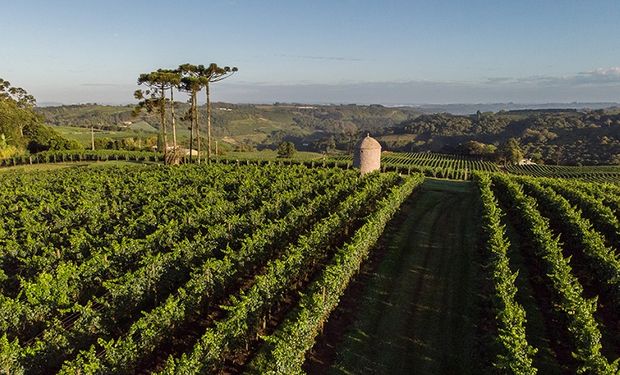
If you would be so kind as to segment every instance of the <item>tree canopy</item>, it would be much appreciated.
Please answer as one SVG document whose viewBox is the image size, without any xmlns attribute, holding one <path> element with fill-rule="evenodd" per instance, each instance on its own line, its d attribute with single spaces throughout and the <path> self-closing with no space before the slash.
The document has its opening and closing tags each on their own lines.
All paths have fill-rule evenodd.
<svg viewBox="0 0 620 375">
<path fill-rule="evenodd" d="M 296 151 L 295 146 L 292 142 L 291 142 L 286 141 L 279 144 L 277 151 L 278 157 L 283 158 L 292 158 Z"/>
<path fill-rule="evenodd" d="M 0 78 L 0 159 L 29 152 L 33 153 L 48 150 L 57 150 L 75 148 L 80 148 L 79 144 L 69 141 L 61 136 L 51 128 L 44 124 L 44 117 L 33 110 L 36 103 L 35 98 L 22 88 L 13 86 L 7 81 Z"/>
</svg>

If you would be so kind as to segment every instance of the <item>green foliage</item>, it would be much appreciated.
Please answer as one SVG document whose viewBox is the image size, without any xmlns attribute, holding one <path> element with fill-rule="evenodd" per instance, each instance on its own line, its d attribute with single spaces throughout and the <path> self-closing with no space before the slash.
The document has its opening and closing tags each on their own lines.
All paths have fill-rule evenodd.
<svg viewBox="0 0 620 375">
<path fill-rule="evenodd" d="M 351 280 L 360 269 L 363 262 L 378 239 L 389 220 L 398 209 L 402 203 L 423 180 L 421 175 L 408 178 L 402 185 L 393 187 L 386 197 L 379 202 L 376 210 L 368 218 L 364 224 L 348 242 L 338 249 L 332 260 L 306 290 L 295 310 L 291 312 L 275 332 L 263 338 L 267 342 L 250 364 L 251 371 L 256 373 L 285 374 L 303 373 L 302 368 L 306 354 L 313 346 L 316 338 L 329 318 L 331 312 L 335 309 Z"/>
<path fill-rule="evenodd" d="M 20 348 L 19 344 L 17 340 L 12 341 L 12 342 L 8 339 L 6 334 L 3 334 L 0 338 L 0 373 L 5 374 L 9 374 L 22 375 L 25 373 L 23 369 L 19 364 L 20 352 Z"/>
<path fill-rule="evenodd" d="M 9 142 L 10 138 L 7 138 L 4 133 L 0 134 L 0 159 L 3 159 L 12 157 L 19 153 L 19 149 L 15 146 L 14 145 L 10 145 Z"/>
<path fill-rule="evenodd" d="M 158 150 L 161 150 L 160 143 L 160 136 L 151 136 L 146 138 L 136 137 L 130 137 L 114 139 L 105 137 L 95 139 L 95 150 L 116 150 L 139 151 L 152 151 L 156 145 Z"/>
<path fill-rule="evenodd" d="M 8 145 L 8 144 L 6 135 L 3 133 L 1 134 L 0 135 L 0 149 L 4 149 L 9 146 Z"/>
<path fill-rule="evenodd" d="M 91 104 L 66 105 L 55 107 L 46 107 L 36 108 L 35 111 L 44 117 L 46 122 L 53 126 L 71 126 L 87 128 L 103 129 L 110 130 L 110 129 L 119 130 L 121 125 L 126 122 L 134 121 L 136 119 L 132 116 L 134 109 L 134 105 L 118 106 L 114 106 L 102 105 L 90 103 Z M 159 121 L 155 116 L 151 116 L 147 113 L 140 116 L 140 119 L 152 120 L 154 122 Z"/>
<path fill-rule="evenodd" d="M 496 157 L 495 156 L 497 149 L 495 145 L 491 144 L 487 144 L 472 140 L 466 142 L 462 145 L 463 153 L 467 155 L 475 155 L 490 158 Z"/>
<path fill-rule="evenodd" d="M 0 152 L 2 157 L 9 157 L 22 151 L 28 151 L 32 153 L 48 150 L 55 150 L 79 148 L 78 144 L 65 139 L 52 129 L 44 125 L 42 116 L 34 112 L 33 107 L 37 101 L 22 88 L 11 87 L 9 82 L 0 78 L 0 134 L 3 138 L 0 144 Z M 11 147 L 10 152 L 6 151 Z"/>
<path fill-rule="evenodd" d="M 285 139 L 295 143 L 297 149 L 324 151 L 326 145 L 332 137 L 337 148 L 346 149 L 349 143 L 355 143 L 359 134 L 365 129 L 375 131 L 387 125 L 392 125 L 408 118 L 416 112 L 412 109 L 390 108 L 378 106 L 322 106 L 310 107 L 302 105 L 262 105 L 221 103 L 213 102 L 212 107 L 212 134 L 221 142 L 230 142 L 241 147 L 265 147 L 274 149 Z M 83 105 L 37 108 L 38 112 L 44 115 L 49 124 L 64 126 L 94 127 L 100 129 L 121 131 L 123 122 L 129 121 L 144 120 L 159 127 L 160 119 L 157 112 L 150 113 L 143 111 L 137 119 L 132 117 L 132 106 L 109 106 L 85 104 Z M 189 136 L 189 116 L 185 121 L 177 118 L 179 134 L 185 141 Z M 207 105 L 198 105 L 197 109 L 199 126 L 204 130 L 207 120 Z M 175 102 L 175 107 L 178 114 L 186 114 L 190 107 L 190 103 Z M 170 124 L 171 118 L 168 110 L 167 120 Z"/>
<path fill-rule="evenodd" d="M 351 151 L 351 147 L 367 132 L 375 133 L 386 149 L 392 151 L 479 154 L 486 157 L 497 147 L 513 138 L 517 139 L 525 158 L 533 158 L 538 163 L 580 165 L 618 164 L 620 152 L 620 114 L 609 111 L 600 113 L 584 111 L 530 111 L 482 113 L 478 116 L 462 116 L 440 113 L 420 115 L 417 108 L 350 105 L 313 106 L 297 104 L 243 105 L 223 103 L 213 103 L 212 123 L 214 137 L 230 137 L 237 142 L 254 146 L 274 148 L 284 140 L 294 142 L 298 150 L 324 151 L 326 142 L 333 136 L 338 150 Z M 98 106 L 88 105 L 39 108 L 38 112 L 44 114 L 49 123 L 57 125 L 113 128 L 125 121 L 131 120 L 131 107 L 121 106 Z M 206 121 L 207 111 L 206 106 L 199 106 L 197 110 L 202 127 Z M 189 104 L 175 103 L 180 113 L 186 112 Z M 151 123 L 158 123 L 159 119 L 152 118 L 147 114 L 140 117 Z"/>
<path fill-rule="evenodd" d="M 419 175 L 403 178 L 394 173 L 376 173 L 360 178 L 345 161 L 309 160 L 302 163 L 314 167 L 340 165 L 344 169 L 308 168 L 298 160 L 240 161 L 224 159 L 205 167 L 192 165 L 83 169 L 78 168 L 25 175 L 8 171 L 0 181 L 0 327 L 0 370 L 16 373 L 65 373 L 108 374 L 144 371 L 143 365 L 156 362 L 165 373 L 216 372 L 252 344 L 259 343 L 274 310 L 301 295 L 282 323 L 265 338 L 265 343 L 252 365 L 266 372 L 299 372 L 306 354 L 392 214 L 423 178 Z M 476 176 L 483 205 L 483 229 L 489 257 L 488 277 L 493 280 L 498 341 L 503 349 L 495 363 L 499 371 L 532 374 L 534 350 L 527 342 L 525 313 L 516 300 L 515 272 L 511 270 L 507 255 L 509 248 L 500 220 L 502 213 L 493 195 L 493 188 L 520 223 L 544 271 L 555 308 L 565 317 L 581 372 L 604 373 L 618 369 L 601 355 L 601 333 L 594 318 L 596 301 L 585 299 L 581 288 L 538 206 L 561 218 L 572 239 L 582 247 L 595 276 L 612 288 L 618 288 L 617 258 L 604 242 L 611 233 L 596 234 L 620 212 L 619 187 L 495 176 L 490 182 L 487 176 Z M 161 161 L 163 154 L 145 152 L 83 151 L 45 151 L 31 157 L 33 161 L 121 160 Z M 482 170 L 490 166 L 472 158 L 435 159 L 429 153 L 425 172 L 468 179 L 475 167 Z M 158 362 L 158 354 L 197 321 L 211 321 L 191 350 Z M 583 216 L 598 213 L 597 231 Z M 531 195 L 541 194 L 538 205 L 525 194 L 519 184 Z M 583 209 L 583 215 L 568 203 L 574 201 Z M 30 158 L 18 158 L 19 163 L 30 163 Z"/>
<path fill-rule="evenodd" d="M 602 201 L 597 200 L 580 190 L 570 188 L 570 183 L 558 184 L 554 181 L 547 181 L 548 185 L 554 188 L 544 187 L 536 180 L 529 178 L 520 178 L 519 181 L 524 185 L 525 189 L 533 195 L 547 216 L 551 218 L 561 228 L 569 242 L 576 244 L 585 256 L 590 271 L 597 276 L 606 291 L 611 295 L 615 302 L 616 309 L 620 310 L 620 259 L 614 248 L 606 245 L 606 238 L 599 233 L 605 233 L 612 244 L 617 243 L 620 230 L 620 223 L 610 208 L 606 207 Z M 582 216 L 581 212 L 573 207 L 563 194 L 578 202 L 579 206 L 586 207 L 586 210 L 599 219 L 595 221 L 597 230 L 595 230 L 590 221 Z M 556 193 L 554 189 L 558 190 L 562 195 Z"/>
<path fill-rule="evenodd" d="M 5 262 L 32 260 L 22 264 L 22 298 L 0 298 L 0 322 L 3 331 L 20 337 L 25 341 L 44 326 L 43 334 L 35 337 L 34 343 L 20 349 L 20 364 L 31 373 L 54 367 L 77 350 L 85 350 L 79 357 L 65 365 L 66 372 L 79 367 L 83 372 L 107 373 L 126 370 L 151 353 L 168 338 L 183 321 L 195 318 L 204 302 L 231 292 L 239 277 L 247 277 L 307 228 L 327 214 L 334 205 L 354 189 L 358 177 L 354 171 L 270 166 L 240 168 L 214 165 L 207 169 L 190 166 L 167 169 L 155 167 L 148 170 L 133 168 L 84 171 L 67 169 L 58 174 L 20 176 L 15 175 L 3 180 L 14 191 L 44 189 L 50 182 L 56 187 L 38 198 L 58 203 L 50 207 L 42 206 L 36 201 L 22 206 L 30 212 L 26 217 L 10 215 L 4 225 L 23 225 L 19 221 L 28 219 L 27 228 L 41 232 L 42 238 L 18 237 L 10 242 L 26 244 L 15 255 L 1 258 Z M 92 356 L 92 345 L 102 345 L 108 354 L 104 359 Z M 40 231 L 39 220 L 49 220 L 58 224 L 53 231 Z M 13 281 L 18 277 L 12 273 L 0 286 L 13 295 Z M 68 313 L 74 316 L 72 325 L 62 325 L 54 316 Z M 45 257 L 33 256 L 42 243 L 48 243 Z M 109 233 L 110 246 L 101 247 L 102 232 Z M 121 326 L 133 333 L 115 338 Z M 223 259 L 210 258 L 221 250 L 225 255 Z M 141 310 L 153 308 L 152 313 L 141 317 Z M 159 225 L 155 213 L 166 213 Z M 169 294 L 166 302 L 157 307 L 158 300 Z M 195 208 L 188 215 L 183 208 L 188 205 Z M 87 222 L 78 227 L 71 223 L 75 220 Z M 90 301 L 86 305 L 76 302 L 85 297 Z M 76 267 L 74 261 L 88 254 Z M 76 207 L 58 198 L 64 196 Z M 102 288 L 108 292 L 91 295 Z M 23 195 L 19 193 L 11 199 L 19 200 Z M 68 227 L 76 230 L 65 234 Z M 195 189 L 210 185 L 211 189 Z M 193 203 L 197 194 L 201 199 Z"/>
<path fill-rule="evenodd" d="M 493 299 L 495 307 L 498 330 L 497 339 L 504 349 L 502 353 L 498 354 L 495 365 L 500 370 L 516 374 L 537 374 L 537 369 L 533 367 L 533 358 L 537 350 L 528 344 L 525 327 L 526 323 L 526 314 L 524 309 L 516 300 L 517 288 L 514 283 L 518 275 L 510 269 L 508 253 L 510 244 L 505 235 L 505 228 L 501 223 L 502 212 L 492 192 L 490 177 L 486 174 L 475 174 L 476 181 L 480 194 L 482 204 L 483 226 L 483 239 L 486 249 L 490 255 L 489 268 L 490 277 L 493 281 L 495 292 Z"/>
<path fill-rule="evenodd" d="M 511 138 L 498 149 L 498 160 L 505 164 L 509 164 L 514 165 L 519 163 L 523 158 L 523 152 L 522 152 L 518 142 L 515 138 Z"/>
<path fill-rule="evenodd" d="M 24 136 L 28 139 L 27 148 L 30 153 L 36 153 L 50 150 L 54 151 L 61 150 L 79 149 L 83 147 L 75 141 L 70 141 L 64 138 L 51 128 L 41 124 L 32 123 L 26 125 L 23 130 Z"/>
<path fill-rule="evenodd" d="M 267 265 L 265 273 L 257 276 L 252 287 L 237 298 L 233 298 L 230 305 L 225 307 L 227 313 L 226 318 L 220 321 L 213 327 L 207 329 L 202 337 L 189 354 L 183 356 L 173 362 L 169 361 L 163 373 L 207 373 L 219 368 L 225 355 L 241 348 L 258 332 L 259 328 L 269 316 L 272 306 L 282 302 L 305 279 L 311 275 L 329 254 L 330 244 L 352 228 L 372 209 L 366 203 L 383 194 L 383 190 L 398 181 L 394 175 L 382 176 L 376 174 L 365 179 L 365 186 L 342 201 L 334 212 L 316 224 L 307 234 L 300 236 L 296 243 L 289 244 L 282 257 L 273 261 Z"/>
<path fill-rule="evenodd" d="M 543 110 L 539 111 L 501 111 L 497 113 L 485 113 L 469 116 L 461 116 L 442 113 L 419 116 L 396 125 L 384 131 L 384 135 L 390 135 L 381 140 L 390 148 L 405 151 L 438 151 L 452 153 L 456 151 L 472 152 L 471 142 L 499 145 L 504 144 L 511 138 L 515 138 L 520 144 L 525 157 L 534 158 L 539 162 L 543 161 L 548 164 L 569 164 L 574 165 L 613 164 L 616 155 L 620 153 L 620 115 L 611 111 L 587 111 L 579 112 L 572 110 Z M 397 141 L 400 139 L 409 139 L 406 141 Z"/>
<path fill-rule="evenodd" d="M 470 179 L 474 171 L 496 172 L 500 169 L 495 163 L 485 160 L 479 157 L 458 155 L 441 154 L 424 152 L 418 153 L 397 153 L 387 152 L 382 155 L 381 160 L 382 168 L 386 170 L 411 173 L 422 173 L 427 176 L 432 177 L 465 180 Z M 352 162 L 351 156 L 341 156 L 339 157 L 332 157 L 333 160 Z"/>
<path fill-rule="evenodd" d="M 527 175 L 535 177 L 546 177 L 566 179 L 576 179 L 594 182 L 620 182 L 620 167 L 616 166 L 566 166 L 544 165 L 533 165 L 529 165 L 507 166 L 505 171 L 519 175 Z"/>
<path fill-rule="evenodd" d="M 278 157 L 283 158 L 292 158 L 294 155 L 296 151 L 295 146 L 292 142 L 282 142 L 278 147 L 277 151 Z"/>
<path fill-rule="evenodd" d="M 605 200 L 613 199 L 600 185 L 592 184 L 585 184 L 573 181 L 562 181 L 548 179 L 540 181 L 544 184 L 551 187 L 570 202 L 580 208 L 583 212 L 583 216 L 589 220 L 611 245 L 620 243 L 620 217 L 611 208 L 606 205 Z M 567 206 L 563 202 L 562 205 Z"/>
<path fill-rule="evenodd" d="M 597 309 L 596 299 L 585 299 L 583 287 L 571 271 L 570 258 L 565 258 L 558 238 L 553 235 L 549 227 L 549 221 L 539 213 L 535 199 L 524 194 L 523 189 L 520 185 L 506 176 L 494 175 L 493 182 L 506 206 L 510 207 L 511 213 L 516 216 L 521 228 L 531 242 L 538 260 L 542 265 L 546 272 L 548 287 L 554 296 L 555 308 L 563 315 L 567 322 L 568 332 L 573 341 L 576 352 L 572 354 L 579 362 L 578 373 L 599 374 L 612 374 L 617 372 L 619 361 L 611 363 L 602 355 L 601 333 L 594 316 Z"/>
</svg>

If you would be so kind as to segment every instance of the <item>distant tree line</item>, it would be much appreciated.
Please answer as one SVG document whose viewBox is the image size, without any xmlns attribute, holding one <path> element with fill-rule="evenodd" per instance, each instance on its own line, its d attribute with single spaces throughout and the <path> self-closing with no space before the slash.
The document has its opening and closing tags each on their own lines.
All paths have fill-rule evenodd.
<svg viewBox="0 0 620 375">
<path fill-rule="evenodd" d="M 461 116 L 446 114 L 423 115 L 396 125 L 385 130 L 382 135 L 402 136 L 407 135 L 404 141 L 386 142 L 389 149 L 405 151 L 430 151 L 495 156 L 495 150 L 513 139 L 519 144 L 524 157 L 530 158 L 537 163 L 585 165 L 602 164 L 620 164 L 620 114 L 617 110 L 575 111 L 537 111 L 524 111 L 488 113 L 479 113 L 468 116 Z"/>
<path fill-rule="evenodd" d="M 219 138 L 232 137 L 236 141 L 230 144 L 233 149 L 246 150 L 267 148 L 275 150 L 283 142 L 292 142 L 298 150 L 324 152 L 351 152 L 354 145 L 367 132 L 378 138 L 386 150 L 411 152 L 428 151 L 481 156 L 502 162 L 504 153 L 498 152 L 513 137 L 520 147 L 523 157 L 538 163 L 583 165 L 620 164 L 620 111 L 616 109 L 590 111 L 562 110 L 532 110 L 481 112 L 470 115 L 454 115 L 445 113 L 421 114 L 414 108 L 394 108 L 378 106 L 346 105 L 312 105 L 294 104 L 262 105 L 217 103 L 209 117 L 206 104 L 197 106 L 195 110 L 201 129 L 208 127 L 205 120 L 210 117 L 212 134 Z M 88 114 L 95 112 L 91 105 L 80 108 L 69 108 L 65 111 L 44 108 L 39 110 L 54 122 L 66 125 L 80 125 L 82 118 L 94 121 Z M 111 123 L 119 118 L 131 118 L 131 109 L 127 107 L 100 107 L 100 123 Z M 144 112 L 147 121 L 161 130 L 157 113 Z M 178 103 L 174 104 L 179 113 L 191 113 L 191 103 Z M 190 127 L 191 116 L 178 116 L 184 126 Z M 166 120 L 170 125 L 173 116 L 167 111 Z"/>
</svg>

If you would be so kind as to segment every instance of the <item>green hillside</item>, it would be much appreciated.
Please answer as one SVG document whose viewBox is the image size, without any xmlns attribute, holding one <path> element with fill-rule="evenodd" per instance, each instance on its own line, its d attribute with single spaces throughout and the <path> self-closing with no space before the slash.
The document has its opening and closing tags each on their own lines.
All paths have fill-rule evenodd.
<svg viewBox="0 0 620 375">
<path fill-rule="evenodd" d="M 212 131 L 215 137 L 233 146 L 241 146 L 253 148 L 272 148 L 284 140 L 293 141 L 298 149 L 316 151 L 324 148 L 323 144 L 332 136 L 337 137 L 342 149 L 355 141 L 356 136 L 365 132 L 379 133 L 386 127 L 415 117 L 418 113 L 413 108 L 390 108 L 379 106 L 362 106 L 352 105 L 330 106 L 312 106 L 299 104 L 253 105 L 243 105 L 223 103 L 213 103 Z M 153 129 L 159 129 L 159 120 L 157 116 L 143 113 L 137 117 L 132 116 L 133 106 L 108 106 L 92 104 L 37 108 L 38 113 L 44 115 L 49 124 L 57 126 L 94 128 L 109 131 L 121 131 L 128 127 L 135 130 L 137 123 L 148 123 Z M 189 139 L 189 122 L 180 120 L 190 107 L 184 103 L 176 103 L 177 123 L 177 134 L 182 141 Z M 206 106 L 201 106 L 198 110 L 199 125 L 204 129 L 206 125 Z M 145 124 L 137 128 L 143 130 L 150 129 Z M 169 125 L 172 118 L 168 118 Z"/>
<path fill-rule="evenodd" d="M 130 127 L 124 128 L 116 128 L 116 130 L 93 129 L 94 135 L 96 142 L 100 142 L 102 140 L 115 140 L 119 141 L 124 139 L 135 138 L 142 139 L 157 138 L 157 129 L 152 128 L 148 123 L 144 123 L 140 128 L 152 130 L 134 129 Z M 91 128 L 64 126 L 54 126 L 53 129 L 67 139 L 75 141 L 83 147 L 90 148 L 91 146 Z"/>
<path fill-rule="evenodd" d="M 381 142 L 385 151 L 432 152 L 483 156 L 494 158 L 493 151 L 512 138 L 520 144 L 524 157 L 532 159 L 539 164 L 583 165 L 620 164 L 620 115 L 616 109 L 602 110 L 572 110 L 568 109 L 524 110 L 477 113 L 470 115 L 455 115 L 444 113 L 422 114 L 412 107 L 391 108 L 378 105 L 318 105 L 284 104 L 264 105 L 213 103 L 212 133 L 216 140 L 229 149 L 247 150 L 268 148 L 273 149 L 283 141 L 293 142 L 298 150 L 323 152 L 334 148 L 348 152 L 365 133 L 370 133 Z M 158 116 L 146 114 L 132 117 L 132 106 L 107 106 L 88 104 L 70 106 L 38 108 L 37 112 L 45 117 L 49 125 L 93 128 L 105 131 L 123 132 L 130 130 L 153 132 L 160 128 Z M 180 120 L 190 107 L 184 103 L 176 103 L 177 131 L 180 142 L 187 143 L 189 136 L 189 122 Z M 198 110 L 199 123 L 202 129 L 206 129 L 206 108 L 202 105 Z"/>
<path fill-rule="evenodd" d="M 147 122 L 145 121 L 139 121 L 137 122 L 132 122 L 128 127 L 129 130 L 136 131 L 141 131 L 146 132 L 157 133 L 159 130 Z"/>
</svg>

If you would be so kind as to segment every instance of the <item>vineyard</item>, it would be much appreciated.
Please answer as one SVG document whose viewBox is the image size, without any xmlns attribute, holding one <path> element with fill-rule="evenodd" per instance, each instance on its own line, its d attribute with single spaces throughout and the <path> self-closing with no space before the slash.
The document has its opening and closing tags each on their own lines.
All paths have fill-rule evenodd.
<svg viewBox="0 0 620 375">
<path fill-rule="evenodd" d="M 492 172 L 499 172 L 498 166 L 494 163 L 473 157 L 423 152 L 417 153 L 402 153 L 390 152 L 383 154 L 381 159 L 382 165 L 385 170 L 393 170 L 408 173 L 422 173 L 430 177 L 445 178 L 463 180 L 469 180 L 473 171 Z M 351 156 L 339 156 L 331 159 L 342 162 L 352 162 Z"/>
<path fill-rule="evenodd" d="M 0 78 L 0 375 L 620 375 L 620 1 L 296 1 L 6 1 L 2 3 Z"/>
<path fill-rule="evenodd" d="M 107 161 L 111 160 L 163 162 L 163 154 L 151 152 L 139 151 L 107 150 L 87 151 L 89 150 L 69 150 L 67 151 L 50 151 L 42 152 L 29 156 L 23 156 L 0 160 L 0 166 L 5 167 L 24 165 L 51 163 L 75 162 L 86 161 Z"/>
<path fill-rule="evenodd" d="M 384 162 L 390 165 L 408 166 L 413 165 L 421 167 L 436 168 L 451 170 L 462 170 L 491 172 L 498 171 L 497 167 L 494 163 L 482 160 L 478 158 L 472 157 L 433 153 L 387 153 L 383 158 Z"/>
<path fill-rule="evenodd" d="M 470 156 L 466 156 L 423 152 L 421 153 L 408 153 L 386 152 L 382 157 L 382 170 L 410 174 L 421 173 L 428 177 L 452 179 L 457 180 L 471 180 L 473 172 L 506 172 L 517 175 L 540 177 L 575 179 L 590 182 L 605 182 L 620 183 L 620 167 L 611 165 L 607 166 L 585 166 L 517 165 L 501 166 L 493 162 Z M 16 157 L 8 159 L 0 159 L 0 167 L 53 163 L 108 161 L 124 161 L 148 163 L 163 163 L 163 155 L 159 153 L 140 151 L 106 150 L 89 151 L 85 150 L 71 150 L 67 151 L 49 151 L 27 156 Z M 302 164 L 308 166 L 340 167 L 347 169 L 352 167 L 352 156 L 342 155 L 316 159 L 296 158 L 277 160 L 279 164 Z M 215 157 L 213 162 L 228 164 L 269 164 L 275 161 L 259 157 L 238 156 L 232 154 Z M 185 156 L 183 163 L 190 163 L 189 156 Z"/>
<path fill-rule="evenodd" d="M 490 178 L 484 175 L 476 176 L 483 207 L 484 238 L 489 257 L 489 278 L 492 282 L 493 300 L 498 336 L 501 346 L 496 361 L 497 367 L 513 373 L 562 373 L 615 374 L 619 369 L 620 337 L 618 333 L 620 304 L 620 258 L 618 252 L 620 222 L 619 189 L 613 185 L 601 185 L 526 177 L 513 178 L 497 174 Z"/>
<path fill-rule="evenodd" d="M 389 170 L 410 173 L 421 173 L 430 177 L 464 180 L 471 179 L 472 172 L 500 172 L 504 171 L 512 174 L 537 177 L 577 179 L 592 182 L 609 182 L 620 183 L 620 167 L 611 165 L 607 166 L 577 166 L 529 165 L 517 165 L 501 166 L 493 162 L 470 156 L 443 154 L 423 152 L 417 153 L 407 153 L 385 152 L 381 159 L 384 170 Z M 352 162 L 351 156 L 339 156 L 331 159 L 341 162 Z"/>
<path fill-rule="evenodd" d="M 592 182 L 620 182 L 620 166 L 564 166 L 542 165 L 522 165 L 518 166 L 510 166 L 506 167 L 507 171 L 513 174 L 526 175 L 537 177 L 566 178 L 574 178 Z"/>
<path fill-rule="evenodd" d="M 334 315 L 350 314 L 352 337 L 332 346 L 332 368 L 347 372 L 449 372 L 468 367 L 471 372 L 612 374 L 618 371 L 620 290 L 620 186 L 611 184 L 472 171 L 473 182 L 426 179 L 420 174 L 374 173 L 362 177 L 344 161 L 266 161 L 242 162 L 223 159 L 217 164 L 166 167 L 159 164 L 92 168 L 71 168 L 35 173 L 7 170 L 0 181 L 0 372 L 14 374 L 239 373 L 297 373 L 308 370 L 308 358 L 316 354 Z M 347 304 L 369 304 L 358 309 L 372 315 L 365 317 L 340 311 L 358 276 L 375 252 L 377 241 L 385 242 L 379 273 L 371 273 L 368 287 L 357 285 L 358 293 L 371 293 Z M 409 357 L 407 367 L 393 367 L 395 358 Z M 399 220 L 391 220 L 401 207 Z"/>
<path fill-rule="evenodd" d="M 0 185 L 1 241 L 2 253 L 0 275 L 0 362 L 5 373 L 126 373 L 130 372 L 201 373 L 239 366 L 259 347 L 261 334 L 274 331 L 255 363 L 258 368 L 280 365 L 294 366 L 309 348 L 320 327 L 392 214 L 420 181 L 421 177 L 403 179 L 394 174 L 376 174 L 360 179 L 354 171 L 293 166 L 186 166 L 175 168 L 152 167 L 80 170 L 68 169 L 53 173 L 6 173 Z M 296 341 L 277 339 L 303 333 Z M 282 353 L 279 346 L 296 344 Z M 294 298 L 303 291 L 302 300 Z"/>
</svg>

